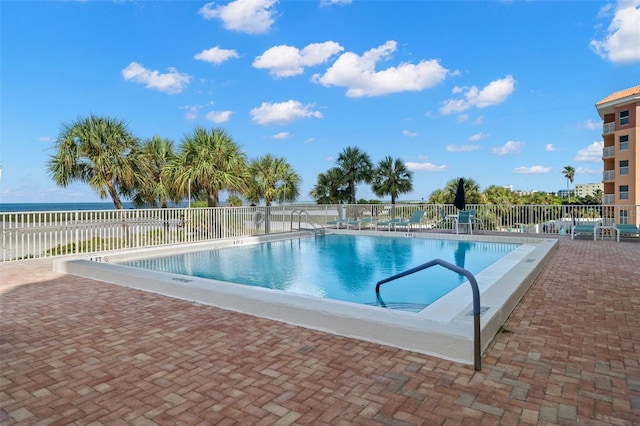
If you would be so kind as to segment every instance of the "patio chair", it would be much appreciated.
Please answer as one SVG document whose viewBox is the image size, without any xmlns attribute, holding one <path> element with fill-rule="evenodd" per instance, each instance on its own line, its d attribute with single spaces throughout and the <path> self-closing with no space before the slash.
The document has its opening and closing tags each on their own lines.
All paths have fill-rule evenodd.
<svg viewBox="0 0 640 426">
<path fill-rule="evenodd" d="M 637 225 L 631 224 L 616 224 L 615 227 L 615 231 L 617 238 L 618 243 L 620 240 L 620 236 L 621 234 L 628 235 L 636 235 L 640 236 L 640 229 Z"/>
<path fill-rule="evenodd" d="M 337 220 L 332 220 L 326 221 L 325 226 L 335 226 L 336 230 L 337 229 L 342 225 L 348 224 L 346 219 L 335 219 Z"/>
<path fill-rule="evenodd" d="M 392 226 L 403 220 L 400 218 L 393 218 L 395 219 L 391 219 L 382 221 L 377 221 L 375 224 L 375 229 L 378 230 L 378 227 L 387 227 L 387 231 L 388 229 L 390 231 Z"/>
<path fill-rule="evenodd" d="M 475 216 L 473 214 L 471 210 L 460 210 L 454 224 L 456 230 L 456 234 L 459 234 L 459 230 L 461 225 L 465 226 L 469 229 L 469 233 L 473 235 L 473 228 Z"/>
<path fill-rule="evenodd" d="M 447 228 L 451 228 L 450 224 L 452 223 L 452 218 L 447 216 L 443 208 L 438 208 L 438 217 L 436 221 L 430 226 L 433 228 L 442 229 Z"/>
<path fill-rule="evenodd" d="M 373 217 L 368 217 L 361 219 L 357 220 L 347 221 L 347 229 L 349 229 L 349 226 L 357 226 L 359 231 L 360 230 L 361 230 L 363 226 L 368 226 L 373 224 L 377 222 L 377 218 Z"/>
<path fill-rule="evenodd" d="M 594 241 L 598 238 L 596 237 L 597 233 L 597 223 L 584 223 L 582 224 L 576 224 L 571 227 L 571 239 L 574 239 L 575 235 L 580 234 L 592 234 Z"/>
<path fill-rule="evenodd" d="M 419 225 L 422 223 L 422 219 L 425 214 L 424 210 L 415 210 L 407 221 L 398 221 L 393 224 L 394 230 L 397 230 L 398 226 L 405 227 L 408 231 L 415 225 Z"/>
</svg>

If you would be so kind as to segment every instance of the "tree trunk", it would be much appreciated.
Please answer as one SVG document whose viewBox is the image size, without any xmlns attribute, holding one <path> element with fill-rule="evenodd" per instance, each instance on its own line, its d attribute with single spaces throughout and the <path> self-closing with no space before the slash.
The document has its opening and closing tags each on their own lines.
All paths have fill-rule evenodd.
<svg viewBox="0 0 640 426">
<path fill-rule="evenodd" d="M 115 188 L 111 182 L 110 181 L 107 185 L 107 191 L 112 199 L 113 202 L 116 208 L 116 209 L 120 210 L 124 208 L 119 196 Z"/>
<path fill-rule="evenodd" d="M 121 210 L 122 212 L 120 213 L 122 222 L 123 231 L 125 242 L 125 246 L 129 248 L 131 247 L 130 229 L 126 221 L 126 214 L 123 210 L 125 210 L 119 196 L 115 188 L 110 181 L 107 185 L 107 190 L 110 195 L 115 206 L 117 210 Z"/>
<path fill-rule="evenodd" d="M 208 207 L 218 207 L 220 206 L 218 192 L 216 191 L 208 191 L 207 194 L 207 199 Z"/>
<path fill-rule="evenodd" d="M 351 196 L 352 200 L 352 204 L 357 204 L 356 195 L 356 187 L 354 182 L 352 181 L 350 184 Z"/>
<path fill-rule="evenodd" d="M 210 209 L 209 216 L 209 234 L 210 238 L 214 237 L 217 238 L 221 238 L 222 234 L 222 225 L 217 222 L 216 215 L 216 210 Z M 208 207 L 213 208 L 218 208 L 219 204 L 218 191 L 208 191 L 207 194 L 207 199 Z"/>
</svg>

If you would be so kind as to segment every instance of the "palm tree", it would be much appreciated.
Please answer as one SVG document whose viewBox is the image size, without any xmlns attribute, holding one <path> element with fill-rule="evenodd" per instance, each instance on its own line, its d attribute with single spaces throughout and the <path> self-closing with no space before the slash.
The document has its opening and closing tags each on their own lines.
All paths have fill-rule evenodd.
<svg viewBox="0 0 640 426">
<path fill-rule="evenodd" d="M 440 188 L 435 190 L 429 195 L 428 199 L 428 203 L 435 204 L 447 204 L 448 202 L 448 195 L 445 191 L 444 189 Z"/>
<path fill-rule="evenodd" d="M 245 155 L 224 129 L 216 128 L 209 131 L 198 126 L 191 135 L 187 135 L 182 141 L 179 154 L 171 161 L 166 170 L 168 178 L 175 183 L 177 194 L 182 197 L 186 196 L 190 185 L 195 194 L 201 193 L 207 198 L 207 207 L 220 207 L 219 192 L 223 190 L 243 193 L 248 189 L 249 174 Z"/>
<path fill-rule="evenodd" d="M 287 199 L 294 201 L 299 195 L 299 187 L 301 180 L 300 176 L 296 173 L 286 159 L 281 157 L 276 158 L 269 154 L 252 161 L 249 167 L 252 178 L 247 195 L 248 201 L 258 202 L 262 199 L 266 203 L 265 226 L 265 232 L 270 233 L 270 207 L 275 200 L 283 202 Z"/>
<path fill-rule="evenodd" d="M 314 199 L 317 204 L 338 204 L 348 202 L 350 198 L 350 194 L 348 189 L 348 185 L 344 178 L 342 170 L 336 167 L 334 167 L 325 172 L 318 175 L 316 184 L 309 193 Z"/>
<path fill-rule="evenodd" d="M 299 187 L 301 180 L 300 176 L 296 173 L 286 159 L 281 157 L 277 158 L 269 154 L 252 161 L 249 167 L 250 173 L 253 178 L 250 184 L 247 197 L 249 201 L 255 202 L 259 202 L 261 199 L 265 201 L 266 206 L 271 206 L 273 201 L 278 201 L 283 202 L 287 200 L 294 201 L 299 195 Z"/>
<path fill-rule="evenodd" d="M 125 122 L 114 118 L 100 117 L 90 114 L 89 116 L 64 125 L 55 143 L 56 153 L 50 157 L 47 167 L 50 175 L 56 184 L 62 187 L 66 187 L 74 181 L 86 183 L 96 191 L 102 200 L 110 196 L 117 209 L 124 209 L 121 196 L 131 191 L 138 179 L 134 165 L 134 161 L 138 147 L 138 139 L 128 130 Z"/>
<path fill-rule="evenodd" d="M 382 197 L 389 195 L 391 196 L 392 212 L 392 217 L 395 217 L 395 207 L 396 199 L 399 194 L 411 192 L 413 190 L 412 177 L 413 173 L 409 170 L 401 159 L 393 159 L 390 155 L 381 160 L 373 172 L 372 179 L 372 187 L 373 191 L 377 196 Z"/>
<path fill-rule="evenodd" d="M 342 171 L 345 181 L 348 183 L 351 196 L 350 201 L 352 204 L 356 204 L 357 200 L 356 195 L 356 185 L 362 182 L 371 183 L 373 167 L 372 163 L 368 154 L 356 147 L 346 147 L 337 159 L 337 165 Z"/>
<path fill-rule="evenodd" d="M 479 190 L 479 185 L 471 178 L 462 178 L 464 182 L 464 187 L 465 199 L 467 204 L 476 204 L 481 202 L 482 196 Z M 453 204 L 457 190 L 458 184 L 460 177 L 456 177 L 448 182 L 445 187 L 445 198 L 447 204 Z"/>
<path fill-rule="evenodd" d="M 139 181 L 133 193 L 132 201 L 136 207 L 145 206 L 166 208 L 170 199 L 176 202 L 180 200 L 176 195 L 173 185 L 166 172 L 168 166 L 175 158 L 176 154 L 173 149 L 173 144 L 170 140 L 161 138 L 160 136 L 156 136 L 144 142 L 137 154 L 135 165 L 139 171 Z"/>
<path fill-rule="evenodd" d="M 239 207 L 243 205 L 242 199 L 237 195 L 235 194 L 230 194 L 227 199 L 225 206 L 230 207 Z"/>
<path fill-rule="evenodd" d="M 491 185 L 484 190 L 483 195 L 484 199 L 487 204 L 502 205 L 509 205 L 516 204 L 516 194 L 509 189 L 499 186 L 495 185 Z"/>
<path fill-rule="evenodd" d="M 575 169 L 571 166 L 565 166 L 563 170 L 563 175 L 567 180 L 567 189 L 568 203 L 570 204 L 571 200 L 570 197 L 569 182 L 573 183 L 574 181 L 575 173 Z"/>
</svg>

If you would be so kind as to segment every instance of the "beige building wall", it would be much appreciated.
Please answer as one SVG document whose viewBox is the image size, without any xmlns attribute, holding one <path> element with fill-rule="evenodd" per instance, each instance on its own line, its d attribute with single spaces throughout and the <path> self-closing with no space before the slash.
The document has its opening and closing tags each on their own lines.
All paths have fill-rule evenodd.
<svg viewBox="0 0 640 426">
<path fill-rule="evenodd" d="M 640 177 L 638 169 L 640 168 L 640 148 L 638 144 L 640 140 L 640 85 L 611 94 L 596 104 L 598 112 L 603 121 L 603 204 L 613 206 L 612 213 L 618 223 L 629 223 L 640 225 Z"/>
<path fill-rule="evenodd" d="M 595 196 L 598 190 L 603 191 L 604 186 L 602 182 L 597 183 L 579 184 L 575 184 L 575 195 L 581 197 L 591 196 Z"/>
</svg>

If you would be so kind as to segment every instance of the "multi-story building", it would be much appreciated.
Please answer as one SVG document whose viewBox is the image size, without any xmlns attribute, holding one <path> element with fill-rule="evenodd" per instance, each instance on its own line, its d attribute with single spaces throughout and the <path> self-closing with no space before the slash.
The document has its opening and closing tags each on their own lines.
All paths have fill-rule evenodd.
<svg viewBox="0 0 640 426">
<path fill-rule="evenodd" d="M 603 182 L 598 183 L 576 184 L 575 187 L 575 195 L 579 197 L 596 196 L 599 191 L 603 191 Z"/>
<path fill-rule="evenodd" d="M 604 164 L 603 181 L 603 204 L 612 206 L 608 211 L 617 223 L 626 223 L 640 225 L 640 178 L 638 169 L 640 162 L 640 148 L 638 144 L 640 140 L 640 85 L 616 92 L 604 98 L 595 105 L 599 114 L 603 121 L 603 160 Z"/>
<path fill-rule="evenodd" d="M 568 198 L 575 195 L 575 193 L 574 189 L 559 189 L 557 192 L 558 197 L 563 198 Z"/>
</svg>

